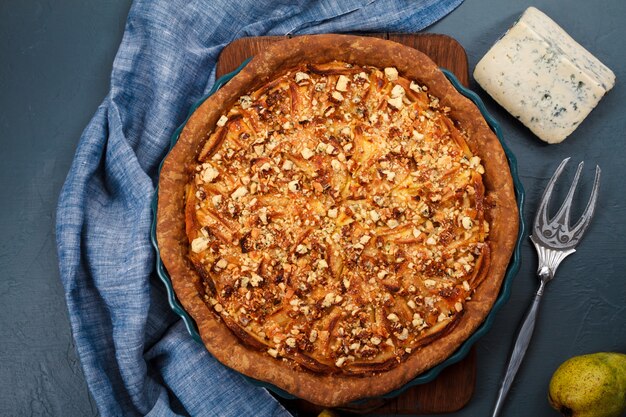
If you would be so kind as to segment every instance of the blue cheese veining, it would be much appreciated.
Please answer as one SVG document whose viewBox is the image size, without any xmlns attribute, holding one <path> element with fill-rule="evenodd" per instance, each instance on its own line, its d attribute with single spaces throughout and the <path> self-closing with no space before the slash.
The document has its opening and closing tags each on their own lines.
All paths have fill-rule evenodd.
<svg viewBox="0 0 626 417">
<path fill-rule="evenodd" d="M 517 23 L 492 47 L 476 66 L 473 77 L 495 100 L 517 118 L 540 138 L 549 143 L 559 143 L 572 133 L 598 103 L 605 93 L 613 87 L 616 78 L 613 72 L 573 39 L 560 27 L 546 15 L 534 7 L 529 7 Z"/>
</svg>

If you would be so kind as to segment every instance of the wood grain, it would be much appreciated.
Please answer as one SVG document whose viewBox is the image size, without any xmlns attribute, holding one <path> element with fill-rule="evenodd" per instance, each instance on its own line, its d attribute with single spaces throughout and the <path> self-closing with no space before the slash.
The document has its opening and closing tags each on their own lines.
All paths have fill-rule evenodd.
<svg viewBox="0 0 626 417">
<path fill-rule="evenodd" d="M 455 412 L 465 406 L 473 396 L 476 374 L 476 356 L 473 348 L 464 360 L 447 368 L 432 382 L 412 387 L 396 398 L 390 400 L 372 399 L 360 405 L 337 410 L 363 414 L 373 412 L 377 414 L 408 415 Z M 452 71 L 463 84 L 467 86 L 469 78 L 467 57 L 464 48 L 455 40 L 445 35 L 427 34 L 400 34 L 372 33 L 362 35 L 379 37 L 401 43 L 425 53 L 439 66 Z M 253 56 L 271 44 L 285 38 L 280 36 L 240 38 L 224 48 L 217 62 L 216 75 L 218 77 L 234 70 L 245 60 Z M 323 408 L 301 400 L 281 400 L 288 408 L 298 410 L 298 416 L 316 416 Z"/>
<path fill-rule="evenodd" d="M 467 86 L 469 78 L 467 57 L 464 48 L 454 39 L 446 35 L 430 34 L 367 34 L 401 43 L 416 49 L 426 54 L 439 66 L 452 71 L 463 84 Z M 245 60 L 253 56 L 269 45 L 283 39 L 280 35 L 263 37 L 241 38 L 232 42 L 223 49 L 217 63 L 216 76 L 218 77 L 234 70 Z"/>
</svg>

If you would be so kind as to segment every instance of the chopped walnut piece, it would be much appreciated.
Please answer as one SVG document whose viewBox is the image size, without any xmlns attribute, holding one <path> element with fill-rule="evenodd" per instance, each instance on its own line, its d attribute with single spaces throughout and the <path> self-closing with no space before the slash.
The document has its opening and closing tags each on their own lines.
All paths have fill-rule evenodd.
<svg viewBox="0 0 626 417">
<path fill-rule="evenodd" d="M 392 171 L 388 170 L 383 170 L 382 173 L 385 174 L 387 180 L 391 182 L 393 181 L 396 175 L 396 173 Z"/>
<path fill-rule="evenodd" d="M 239 102 L 243 110 L 250 108 L 252 104 L 252 100 L 250 96 L 246 95 L 239 97 Z"/>
<path fill-rule="evenodd" d="M 413 91 L 419 93 L 422 91 L 421 87 L 415 81 L 411 81 L 409 89 Z"/>
<path fill-rule="evenodd" d="M 297 192 L 299 188 L 299 182 L 298 180 L 294 180 L 288 183 L 288 187 L 289 191 L 293 192 Z"/>
<path fill-rule="evenodd" d="M 420 314 L 416 313 L 413 316 L 412 324 L 414 327 L 418 327 L 418 328 L 424 325 L 425 322 L 424 321 Z"/>
<path fill-rule="evenodd" d="M 395 85 L 392 90 L 391 93 L 391 97 L 393 98 L 404 97 L 406 93 L 403 87 L 399 85 Z"/>
<path fill-rule="evenodd" d="M 390 313 L 387 317 L 387 319 L 395 323 L 399 321 L 399 317 L 394 313 Z"/>
<path fill-rule="evenodd" d="M 216 123 L 218 127 L 222 127 L 225 126 L 226 122 L 228 121 L 228 117 L 222 115 Z"/>
<path fill-rule="evenodd" d="M 207 249 L 209 243 L 208 239 L 202 236 L 195 239 L 191 242 L 191 248 L 193 252 L 198 253 L 203 251 Z"/>
<path fill-rule="evenodd" d="M 237 200 L 244 196 L 248 194 L 248 189 L 244 186 L 240 186 L 231 194 L 231 198 L 232 198 L 235 200 Z"/>
<path fill-rule="evenodd" d="M 398 72 L 396 68 L 394 67 L 386 67 L 388 68 L 384 68 L 384 73 L 386 77 L 389 81 L 396 81 L 398 78 Z"/>
<path fill-rule="evenodd" d="M 258 287 L 261 282 L 263 282 L 263 278 L 260 275 L 253 273 L 252 272 L 250 280 L 250 284 L 254 287 Z"/>
<path fill-rule="evenodd" d="M 345 75 L 340 75 L 338 78 L 335 88 L 337 90 L 341 92 L 343 92 L 347 91 L 347 88 L 349 80 Z"/>
<path fill-rule="evenodd" d="M 290 160 L 285 160 L 282 166 L 282 169 L 287 171 L 292 170 L 292 169 L 294 165 L 292 161 Z"/>
<path fill-rule="evenodd" d="M 367 81 L 368 79 L 368 74 L 363 71 L 361 71 L 353 76 L 353 78 L 355 81 L 360 79 L 363 80 Z"/>
<path fill-rule="evenodd" d="M 259 218 L 264 225 L 268 224 L 267 212 L 267 208 L 266 207 L 262 207 L 259 211 Z"/>
<path fill-rule="evenodd" d="M 331 94 L 331 96 L 335 101 L 340 102 L 344 100 L 344 99 L 343 95 L 339 92 L 337 91 L 333 91 Z"/>
<path fill-rule="evenodd" d="M 412 137 L 416 140 L 420 140 L 424 139 L 425 135 L 415 130 L 413 130 L 412 135 Z"/>
<path fill-rule="evenodd" d="M 259 156 L 263 156 L 265 150 L 265 146 L 263 145 L 255 145 L 253 148 L 256 155 Z"/>
<path fill-rule="evenodd" d="M 393 229 L 399 226 L 399 222 L 398 221 L 394 219 L 391 219 L 387 221 L 387 226 L 391 229 Z"/>
<path fill-rule="evenodd" d="M 299 84 L 304 81 L 306 80 L 310 80 L 310 76 L 306 73 L 302 72 L 297 72 L 295 75 L 295 82 Z"/>
<path fill-rule="evenodd" d="M 395 98 L 391 98 L 387 100 L 387 103 L 394 108 L 398 110 L 400 110 L 403 108 L 404 104 L 402 98 L 403 97 L 397 97 Z"/>
<path fill-rule="evenodd" d="M 331 306 L 334 303 L 335 299 L 335 294 L 331 292 L 331 293 L 326 294 L 326 295 L 324 298 L 322 303 L 322 307 L 327 308 Z"/>
<path fill-rule="evenodd" d="M 408 337 L 408 330 L 407 328 L 403 328 L 401 333 L 396 335 L 399 340 L 406 340 Z"/>
<path fill-rule="evenodd" d="M 203 181 L 209 183 L 214 181 L 219 175 L 219 171 L 216 169 L 211 165 L 207 163 L 203 164 L 204 168 L 201 174 L 201 177 Z"/>
<path fill-rule="evenodd" d="M 302 157 L 307 160 L 311 158 L 311 157 L 315 155 L 315 153 L 308 148 L 305 147 L 301 152 Z"/>
</svg>

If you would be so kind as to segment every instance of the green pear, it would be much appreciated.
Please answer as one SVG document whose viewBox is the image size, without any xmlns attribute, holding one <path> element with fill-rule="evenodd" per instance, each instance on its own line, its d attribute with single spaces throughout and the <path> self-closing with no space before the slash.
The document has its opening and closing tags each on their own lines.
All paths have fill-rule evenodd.
<svg viewBox="0 0 626 417">
<path fill-rule="evenodd" d="M 626 354 L 601 352 L 574 357 L 563 363 L 556 371 L 552 377 L 549 387 L 549 403 L 567 417 L 619 417 L 626 408 Z"/>
</svg>

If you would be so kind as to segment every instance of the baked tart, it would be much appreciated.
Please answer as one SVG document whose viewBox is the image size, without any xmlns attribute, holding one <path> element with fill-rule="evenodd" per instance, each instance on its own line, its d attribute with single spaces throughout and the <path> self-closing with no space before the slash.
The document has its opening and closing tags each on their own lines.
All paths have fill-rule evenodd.
<svg viewBox="0 0 626 417">
<path fill-rule="evenodd" d="M 207 349 L 225 365 L 317 404 L 331 406 L 392 391 L 451 355 L 486 317 L 497 295 L 517 237 L 518 215 L 512 182 L 504 152 L 475 105 L 459 94 L 429 58 L 415 50 L 386 40 L 339 35 L 297 37 L 272 46 L 252 60 L 237 76 L 202 104 L 188 120 L 177 143 L 164 162 L 159 183 L 157 237 L 162 259 L 170 275 L 177 297 L 196 322 Z"/>
</svg>

